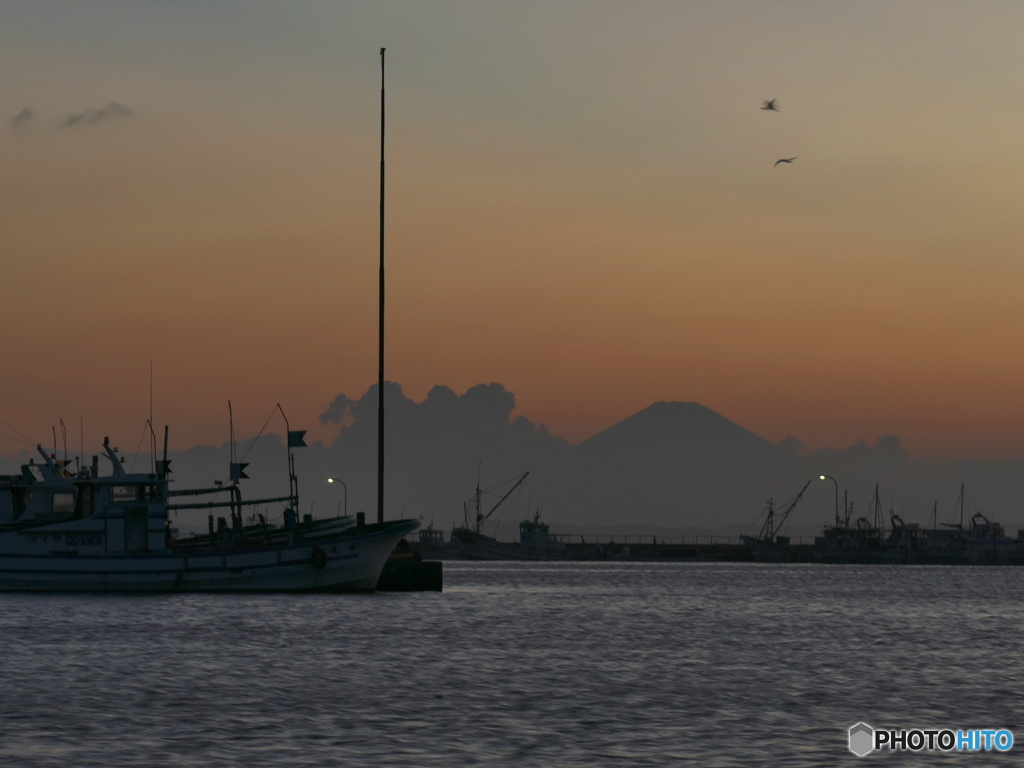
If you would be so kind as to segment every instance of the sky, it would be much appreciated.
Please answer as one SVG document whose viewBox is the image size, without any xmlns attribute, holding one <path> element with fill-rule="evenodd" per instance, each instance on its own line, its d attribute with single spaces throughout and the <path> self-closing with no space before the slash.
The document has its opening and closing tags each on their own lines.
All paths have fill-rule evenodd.
<svg viewBox="0 0 1024 768">
<path fill-rule="evenodd" d="M 515 395 L 516 412 L 577 443 L 657 401 L 699 402 L 771 442 L 793 436 L 813 451 L 898 434 L 911 457 L 1023 460 L 1024 218 L 1019 213 L 1024 169 L 1024 70 L 1019 42 L 1024 6 L 1016 2 L 789 2 L 409 1 L 0 0 L 0 257 L 5 295 L 0 307 L 0 449 L 6 456 L 50 437 L 60 419 L 90 449 L 108 434 L 125 446 L 142 437 L 146 419 L 169 425 L 172 451 L 229 439 L 228 401 L 239 436 L 283 429 L 275 405 L 312 439 L 331 440 L 340 428 L 319 418 L 340 393 L 358 399 L 376 379 L 381 47 L 387 47 L 386 376 L 417 401 L 438 384 L 462 393 L 476 384 L 498 382 Z M 777 99 L 779 113 L 759 109 L 765 99 Z"/>
</svg>

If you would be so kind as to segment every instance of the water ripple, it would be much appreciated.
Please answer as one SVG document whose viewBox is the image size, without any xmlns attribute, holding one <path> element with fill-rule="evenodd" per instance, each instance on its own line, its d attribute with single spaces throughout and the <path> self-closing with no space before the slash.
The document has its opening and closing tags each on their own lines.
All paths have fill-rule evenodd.
<svg viewBox="0 0 1024 768">
<path fill-rule="evenodd" d="M 63 766 L 398 766 L 828 766 L 858 762 L 846 749 L 846 728 L 860 720 L 882 727 L 1009 728 L 1024 740 L 1021 657 L 1024 622 L 1019 606 L 1024 569 L 723 564 L 558 563 L 446 563 L 446 592 L 355 596 L 0 596 L 0 632 L 5 647 L 0 666 L 0 765 L 16 768 Z M 900 765 L 952 765 L 969 757 L 935 752 L 897 755 Z M 1014 752 L 970 756 L 979 765 L 1011 764 Z"/>
</svg>

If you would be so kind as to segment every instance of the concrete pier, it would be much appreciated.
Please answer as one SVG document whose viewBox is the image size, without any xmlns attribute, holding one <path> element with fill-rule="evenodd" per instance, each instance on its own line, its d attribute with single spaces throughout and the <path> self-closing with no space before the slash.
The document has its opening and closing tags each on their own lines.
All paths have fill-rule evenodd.
<svg viewBox="0 0 1024 768">
<path fill-rule="evenodd" d="M 409 557 L 390 559 L 385 565 L 377 585 L 377 591 L 443 591 L 443 569 L 441 561 L 427 561 Z"/>
</svg>

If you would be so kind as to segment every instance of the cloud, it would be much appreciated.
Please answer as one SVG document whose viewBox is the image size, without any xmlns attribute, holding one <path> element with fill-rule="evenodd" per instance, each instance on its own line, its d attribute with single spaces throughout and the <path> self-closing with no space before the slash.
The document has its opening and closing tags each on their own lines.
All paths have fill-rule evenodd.
<svg viewBox="0 0 1024 768">
<path fill-rule="evenodd" d="M 117 102 L 110 102 L 103 106 L 67 114 L 41 124 L 38 114 L 32 108 L 26 107 L 19 111 L 10 122 L 11 131 L 24 133 L 41 129 L 44 125 L 49 126 L 48 130 L 55 131 L 66 129 L 81 130 L 97 126 L 113 121 L 128 119 L 138 116 L 137 112 L 132 108 Z"/>
<path fill-rule="evenodd" d="M 468 411 L 478 420 L 486 423 L 497 424 L 505 424 L 509 422 L 510 416 L 515 407 L 515 399 L 513 394 L 504 389 L 503 385 L 496 383 L 486 385 L 482 384 L 470 388 L 460 399 Z"/>
<path fill-rule="evenodd" d="M 95 126 L 112 120 L 133 118 L 137 113 L 129 107 L 115 102 L 111 102 L 102 107 L 89 109 L 79 112 L 73 113 L 60 118 L 59 127 L 79 129 L 79 128 Z"/>
<path fill-rule="evenodd" d="M 327 410 L 319 416 L 322 425 L 330 423 L 341 424 L 351 419 L 351 411 L 354 401 L 345 394 L 341 393 L 329 404 Z"/>
<path fill-rule="evenodd" d="M 12 130 L 17 131 L 27 130 L 31 128 L 35 121 L 35 112 L 30 108 L 26 107 L 15 116 L 11 122 L 11 126 Z"/>
<path fill-rule="evenodd" d="M 462 396 L 443 384 L 433 387 L 422 402 L 416 402 L 406 396 L 398 383 L 385 381 L 385 405 L 387 428 L 397 438 L 393 445 L 418 446 L 432 445 L 431 452 L 441 444 L 456 444 L 464 448 L 482 445 L 498 446 L 513 441 L 565 443 L 559 438 L 554 438 L 543 424 L 538 425 L 521 415 L 513 417 L 516 397 L 499 383 L 481 384 L 471 387 Z M 337 446 L 364 438 L 376 438 L 378 419 L 378 389 L 375 383 L 360 398 L 351 398 L 345 394 L 339 394 L 319 417 L 322 424 L 338 424 L 341 428 L 336 441 Z"/>
<path fill-rule="evenodd" d="M 515 396 L 498 383 L 475 385 L 460 396 L 446 386 L 435 386 L 422 403 L 416 403 L 405 396 L 399 383 L 385 381 L 385 408 L 390 414 L 399 411 L 408 414 L 416 424 L 441 425 L 455 421 L 483 426 L 508 427 L 515 404 Z M 334 423 L 347 427 L 357 427 L 369 422 L 376 423 L 378 403 L 376 385 L 372 385 L 358 401 L 340 393 L 319 417 L 322 424 Z M 522 431 L 527 426 L 520 422 L 516 427 Z"/>
</svg>

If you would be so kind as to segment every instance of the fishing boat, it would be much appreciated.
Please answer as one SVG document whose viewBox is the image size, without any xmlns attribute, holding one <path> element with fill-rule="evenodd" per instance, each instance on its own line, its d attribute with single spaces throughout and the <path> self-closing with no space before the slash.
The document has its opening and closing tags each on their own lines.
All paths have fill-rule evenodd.
<svg viewBox="0 0 1024 768">
<path fill-rule="evenodd" d="M 253 524 L 244 525 L 241 493 L 237 484 L 213 489 L 170 491 L 167 460 L 158 463 L 153 472 L 133 473 L 125 471 L 119 452 L 105 438 L 102 451 L 110 464 L 109 474 L 100 474 L 98 455 L 90 466 L 71 475 L 64 464 L 37 446 L 41 459 L 21 466 L 21 474 L 0 477 L 0 591 L 177 592 L 251 592 L 374 591 L 385 562 L 399 541 L 420 526 L 416 520 L 399 520 L 366 524 L 361 516 L 318 519 L 306 514 L 299 521 L 297 483 L 293 479 L 288 497 L 247 500 L 247 504 L 285 502 L 283 525 L 272 524 L 261 514 Z M 209 518 L 209 532 L 181 537 L 172 525 L 171 513 L 179 509 L 229 508 L 231 517 Z M 230 502 L 171 502 L 176 499 L 215 492 L 228 492 Z"/>
<path fill-rule="evenodd" d="M 845 518 L 837 518 L 835 525 L 826 527 L 821 536 L 816 537 L 812 557 L 815 561 L 833 563 L 945 564 L 990 565 L 1024 564 L 1024 540 L 1009 537 L 1000 523 L 990 521 L 982 512 L 975 513 L 965 525 L 964 488 L 962 484 L 956 507 L 959 512 L 959 522 L 937 524 L 937 503 L 933 516 L 933 527 L 926 528 L 914 523 L 906 523 L 890 508 L 888 529 L 885 523 L 877 484 L 872 502 L 874 513 L 873 522 L 862 516 L 851 525 L 852 507 L 845 504 Z"/>
<path fill-rule="evenodd" d="M 1024 563 L 1024 541 L 1008 536 L 1001 523 L 990 521 L 982 512 L 977 512 L 971 518 L 969 527 L 966 532 L 965 543 L 965 552 L 967 560 L 972 564 L 995 565 Z"/>
<path fill-rule="evenodd" d="M 539 510 L 532 520 L 524 520 L 519 525 L 519 542 L 503 542 L 482 532 L 481 527 L 523 483 L 530 473 L 526 472 L 498 486 L 499 488 L 510 482 L 510 487 L 487 512 L 483 512 L 482 501 L 483 491 L 478 480 L 473 498 L 464 502 L 464 525 L 453 528 L 450 542 L 457 547 L 460 558 L 479 560 L 564 560 L 570 556 L 566 544 L 551 536 L 548 524 L 540 522 Z M 473 520 L 472 527 L 470 521 L 471 508 Z"/>
<path fill-rule="evenodd" d="M 872 520 L 862 516 L 850 523 L 854 513 L 852 504 L 844 497 L 844 513 L 842 517 L 837 516 L 834 524 L 826 526 L 821 535 L 816 537 L 812 557 L 815 561 L 827 563 L 908 564 L 921 564 L 937 562 L 955 562 L 955 560 L 944 560 L 929 552 L 930 543 L 925 530 L 915 523 L 905 523 L 899 514 L 890 508 L 888 529 L 885 522 L 878 484 L 876 483 L 871 503 L 873 514 Z"/>
<path fill-rule="evenodd" d="M 514 479 L 511 486 L 485 514 L 482 510 L 482 497 L 485 492 L 481 489 L 479 475 L 473 499 L 463 502 L 464 526 L 455 526 L 452 531 L 450 540 L 457 549 L 461 558 L 477 560 L 529 559 L 520 555 L 516 544 L 498 541 L 495 537 L 488 536 L 481 531 L 482 526 L 522 484 L 530 473 L 526 472 Z M 473 523 L 470 523 L 470 507 L 473 507 Z"/>
<path fill-rule="evenodd" d="M 464 527 L 458 527 L 453 530 L 451 541 L 457 543 L 459 555 L 463 559 L 484 560 L 551 560 L 584 559 L 578 549 L 572 549 L 564 542 L 551 535 L 548 524 L 539 521 L 539 512 L 536 512 L 533 519 L 522 520 L 519 524 L 519 540 L 514 542 L 504 542 Z"/>
<path fill-rule="evenodd" d="M 384 521 L 384 52 L 381 48 L 381 172 L 380 181 L 379 408 L 377 487 L 377 523 L 367 524 L 363 514 L 316 520 L 310 513 L 299 518 L 298 488 L 291 449 L 305 433 L 288 431 L 289 494 L 283 498 L 250 500 L 246 503 L 285 502 L 282 525 L 273 524 L 261 515 L 245 526 L 238 482 L 246 465 L 231 460 L 231 485 L 210 489 L 170 490 L 166 429 L 163 461 L 153 464 L 151 473 L 126 472 L 117 450 L 104 438 L 103 452 L 111 466 L 108 474 L 101 474 L 97 455 L 90 466 L 70 474 L 67 465 L 36 445 L 42 461 L 22 465 L 20 474 L 0 477 L 0 591 L 201 592 L 249 592 L 374 591 L 387 560 L 400 541 L 420 527 L 417 520 Z M 179 537 L 169 515 L 182 509 L 230 508 L 230 518 L 209 516 L 208 533 Z M 171 499 L 225 492 L 231 495 L 229 502 L 175 502 Z"/>
<path fill-rule="evenodd" d="M 769 499 L 763 513 L 765 518 L 758 536 L 740 535 L 741 539 L 755 559 L 765 561 L 793 561 L 807 558 L 804 552 L 791 546 L 790 537 L 779 535 L 781 529 L 812 482 L 810 479 L 796 496 L 784 504 L 781 510 L 775 510 L 774 499 Z"/>
<path fill-rule="evenodd" d="M 458 559 L 460 554 L 458 541 L 453 539 L 446 541 L 444 531 L 434 527 L 433 521 L 418 531 L 418 539 L 413 546 L 413 551 L 425 560 L 435 560 Z"/>
<path fill-rule="evenodd" d="M 960 492 L 955 507 L 955 513 L 959 515 L 957 522 L 945 523 L 927 532 L 930 553 L 944 556 L 952 561 L 980 565 L 1024 564 L 1024 541 L 1019 534 L 1017 540 L 1007 535 L 1002 524 L 992 521 L 980 511 L 972 515 L 966 525 L 964 519 L 967 507 L 964 484 L 961 484 Z"/>
</svg>

